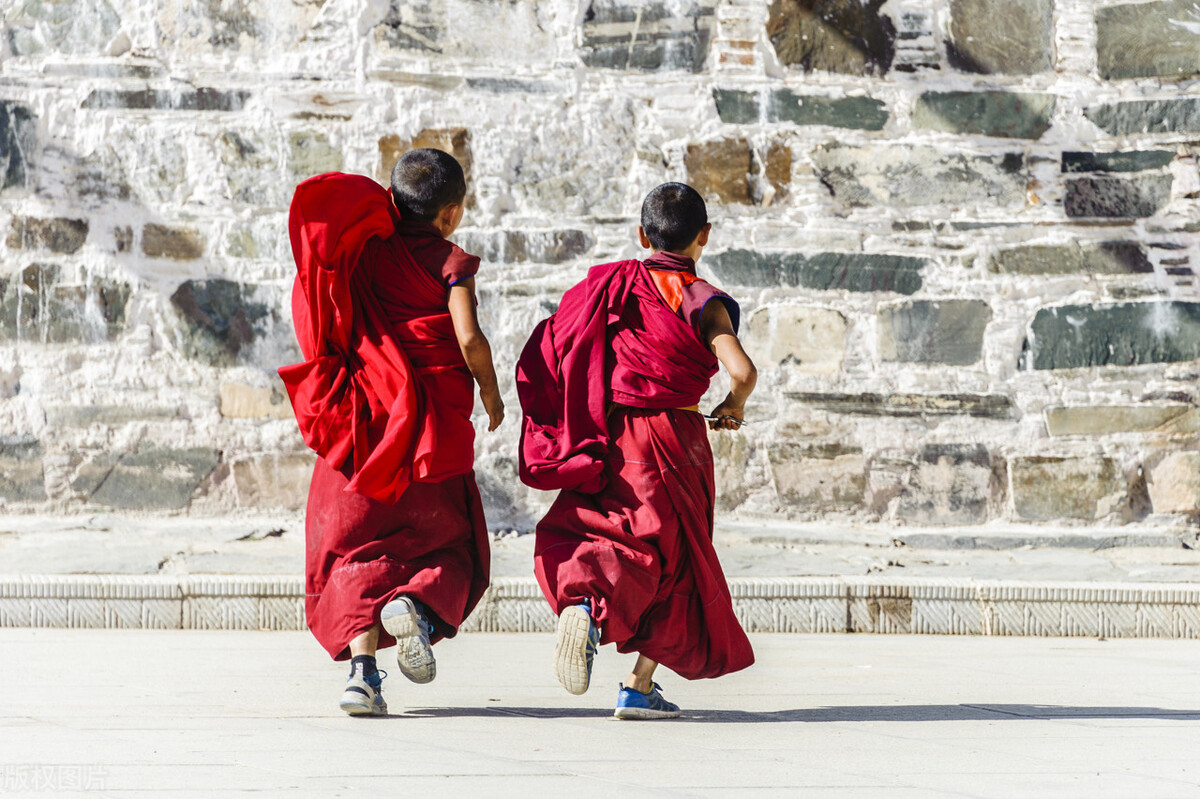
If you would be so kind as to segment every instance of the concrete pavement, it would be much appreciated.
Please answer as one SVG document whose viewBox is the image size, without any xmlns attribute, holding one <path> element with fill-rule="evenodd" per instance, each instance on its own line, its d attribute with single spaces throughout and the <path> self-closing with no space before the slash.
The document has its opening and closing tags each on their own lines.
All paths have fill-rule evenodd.
<svg viewBox="0 0 1200 799">
<path fill-rule="evenodd" d="M 16 795 L 155 796 L 512 796 L 751 796 L 1200 797 L 1200 641 L 821 635 L 753 635 L 759 663 L 747 671 L 717 680 L 686 682 L 667 672 L 659 675 L 667 696 L 684 708 L 683 720 L 620 723 L 609 718 L 616 687 L 633 659 L 602 647 L 590 693 L 574 698 L 557 687 L 550 670 L 553 637 L 545 634 L 469 634 L 438 645 L 439 679 L 428 687 L 408 684 L 393 667 L 384 687 L 393 715 L 379 719 L 347 719 L 335 707 L 344 674 L 305 633 L 6 629 L 0 631 L 0 793 Z M 383 650 L 380 663 L 388 668 L 393 650 Z"/>
</svg>

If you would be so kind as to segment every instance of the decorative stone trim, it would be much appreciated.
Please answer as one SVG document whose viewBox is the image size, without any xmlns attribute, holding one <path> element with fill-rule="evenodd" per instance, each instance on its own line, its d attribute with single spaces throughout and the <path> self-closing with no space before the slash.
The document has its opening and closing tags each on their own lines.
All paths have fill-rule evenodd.
<svg viewBox="0 0 1200 799">
<path fill-rule="evenodd" d="M 993 635 L 1200 638 L 1200 584 L 1132 583 L 1036 583 L 962 580 L 812 577 L 804 578 L 740 578 L 729 583 L 737 615 L 749 632 L 821 633 L 844 632 Z M 234 576 L 0 575 L 0 627 L 44 627 L 237 630 L 304 630 L 303 581 L 298 577 Z M 462 632 L 551 632 L 555 619 L 532 578 L 503 578 L 495 580 L 470 618 L 462 625 Z"/>
</svg>

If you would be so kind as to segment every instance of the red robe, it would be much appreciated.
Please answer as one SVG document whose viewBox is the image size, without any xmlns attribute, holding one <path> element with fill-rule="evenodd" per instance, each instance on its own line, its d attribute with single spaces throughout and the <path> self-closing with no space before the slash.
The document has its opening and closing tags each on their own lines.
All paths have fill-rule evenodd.
<svg viewBox="0 0 1200 799">
<path fill-rule="evenodd" d="M 692 260 L 661 252 L 645 262 L 629 261 L 592 268 L 586 280 L 566 293 L 556 314 L 538 326 L 518 361 L 517 382 L 523 412 L 521 478 L 532 487 L 563 489 L 535 532 L 535 575 L 554 612 L 590 598 L 603 643 L 615 643 L 621 652 L 639 652 L 690 679 L 721 676 L 752 664 L 752 648 L 733 611 L 731 596 L 712 543 L 714 486 L 712 455 L 703 418 L 695 411 L 679 410 L 699 403 L 718 364 L 700 337 L 699 319 L 705 303 L 714 299 L 725 302 L 737 323 L 737 306 L 731 299 L 695 276 Z"/>
<path fill-rule="evenodd" d="M 386 191 L 367 177 L 331 173 L 307 180 L 297 188 L 288 221 L 298 272 L 293 295 L 294 323 L 305 362 L 280 369 L 305 441 L 319 454 L 309 495 L 306 529 L 306 616 L 311 631 L 336 660 L 348 658 L 348 642 L 377 623 L 380 607 L 400 594 L 411 596 L 430 609 L 435 640 L 453 635 L 488 587 L 489 545 L 481 502 L 473 471 L 473 383 L 455 337 L 447 305 L 448 286 L 475 273 L 479 260 L 441 238 L 431 226 L 399 220 Z M 380 647 L 395 643 L 390 635 L 381 632 Z"/>
</svg>

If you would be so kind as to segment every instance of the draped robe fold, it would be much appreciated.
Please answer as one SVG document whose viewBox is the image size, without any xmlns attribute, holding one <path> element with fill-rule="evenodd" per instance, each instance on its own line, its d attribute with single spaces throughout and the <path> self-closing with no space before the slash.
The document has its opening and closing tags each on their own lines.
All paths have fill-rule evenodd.
<svg viewBox="0 0 1200 799">
<path fill-rule="evenodd" d="M 318 455 L 309 494 L 306 522 L 306 618 L 313 634 L 335 660 L 349 657 L 348 642 L 377 623 L 381 607 L 399 594 L 413 597 L 430 609 L 435 640 L 453 635 L 488 586 L 490 553 L 481 500 L 473 472 L 473 382 L 459 349 L 447 305 L 448 282 L 474 273 L 479 261 L 441 239 L 418 250 L 424 239 L 400 235 L 414 226 L 399 219 L 385 190 L 369 178 L 329 172 L 299 185 L 290 208 L 289 229 L 298 272 L 293 292 L 293 318 L 304 362 L 280 368 L 304 440 Z M 386 632 L 380 632 L 380 648 L 395 643 Z"/>
<path fill-rule="evenodd" d="M 526 485 L 561 492 L 536 529 L 535 575 L 554 612 L 588 598 L 601 628 L 601 643 L 614 643 L 621 652 L 639 652 L 690 679 L 715 677 L 751 666 L 754 652 L 733 611 L 731 596 L 712 543 L 714 487 L 713 462 L 704 418 L 687 408 L 699 402 L 717 368 L 717 360 L 700 338 L 698 319 L 707 300 L 724 301 L 736 325 L 738 308 L 732 300 L 695 276 L 691 260 L 661 252 L 645 262 L 628 261 L 594 267 L 583 282 L 567 292 L 555 314 L 536 328 L 518 363 L 517 382 L 523 413 L 520 475 Z"/>
</svg>

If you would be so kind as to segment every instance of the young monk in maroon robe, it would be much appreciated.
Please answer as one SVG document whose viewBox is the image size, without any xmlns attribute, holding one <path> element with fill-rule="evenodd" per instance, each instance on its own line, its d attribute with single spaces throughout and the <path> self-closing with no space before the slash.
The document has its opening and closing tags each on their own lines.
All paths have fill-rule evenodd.
<svg viewBox="0 0 1200 799">
<path fill-rule="evenodd" d="M 481 261 L 446 240 L 462 220 L 466 181 L 457 160 L 438 150 L 420 149 L 401 156 L 392 173 L 390 194 L 368 177 L 333 173 L 317 176 L 298 186 L 290 211 L 290 235 L 298 270 L 293 303 L 295 327 L 305 362 L 281 369 L 304 439 L 318 454 L 307 507 L 306 614 L 310 630 L 335 660 L 351 659 L 351 673 L 339 706 L 350 715 L 386 714 L 375 649 L 396 644 L 399 670 L 413 682 L 429 683 L 437 672 L 431 644 L 453 635 L 489 585 L 489 541 L 473 469 L 473 379 L 494 431 L 504 417 L 488 342 L 477 322 L 474 277 Z"/>
<path fill-rule="evenodd" d="M 582 694 L 589 685 L 593 656 L 599 643 L 615 643 L 619 651 L 639 654 L 632 671 L 618 692 L 617 718 L 668 718 L 679 716 L 679 707 L 665 700 L 651 677 L 660 662 L 687 679 L 720 676 L 752 665 L 752 648 L 734 614 L 729 590 L 713 547 L 714 474 L 705 421 L 697 407 L 721 361 L 731 376 L 731 391 L 711 413 L 713 430 L 736 430 L 742 423 L 745 403 L 755 384 L 756 371 L 736 336 L 740 308 L 730 297 L 696 276 L 695 263 L 709 239 L 710 226 L 702 197 L 688 185 L 670 182 L 653 190 L 644 201 L 638 235 L 650 258 L 595 266 L 581 283 L 566 292 L 556 313 L 536 328 L 519 361 L 516 380 L 522 408 L 521 477 L 531 487 L 562 492 L 536 528 L 535 574 L 559 621 L 554 665 L 559 680 L 570 693 Z"/>
</svg>

